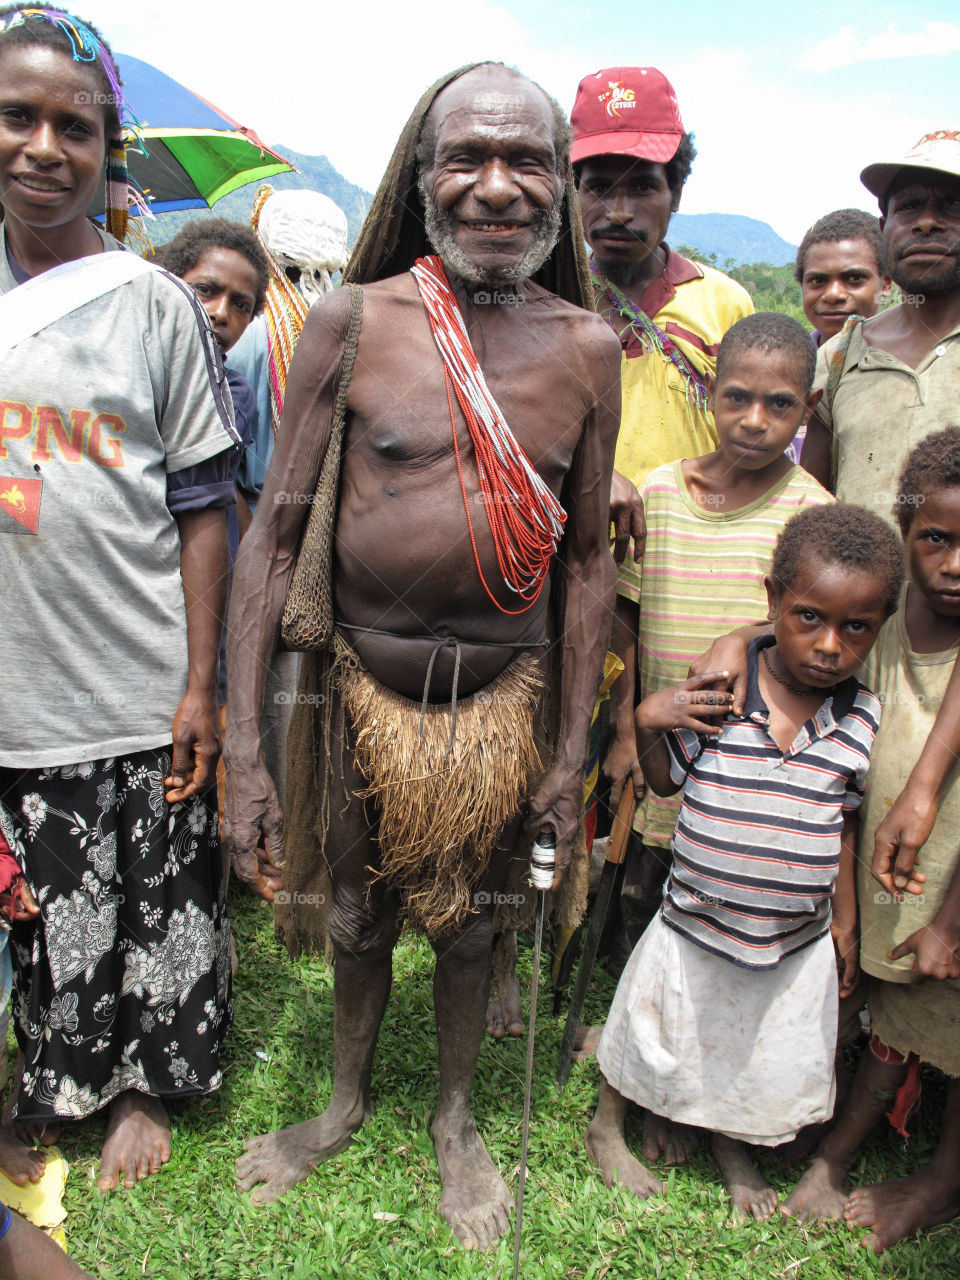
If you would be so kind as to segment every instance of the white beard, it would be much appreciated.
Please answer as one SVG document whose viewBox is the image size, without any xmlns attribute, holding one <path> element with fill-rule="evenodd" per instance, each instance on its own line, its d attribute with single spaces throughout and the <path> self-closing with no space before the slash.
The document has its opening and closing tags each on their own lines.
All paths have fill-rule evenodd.
<svg viewBox="0 0 960 1280">
<path fill-rule="evenodd" d="M 418 186 L 425 212 L 424 227 L 432 248 L 440 257 L 449 273 L 472 285 L 490 285 L 513 284 L 529 279 L 547 262 L 559 238 L 561 227 L 563 196 L 562 188 L 552 209 L 548 211 L 537 210 L 533 222 L 535 237 L 528 249 L 511 265 L 494 271 L 476 266 L 456 240 L 453 215 L 438 211 L 425 181 L 424 171 L 420 170 Z"/>
</svg>

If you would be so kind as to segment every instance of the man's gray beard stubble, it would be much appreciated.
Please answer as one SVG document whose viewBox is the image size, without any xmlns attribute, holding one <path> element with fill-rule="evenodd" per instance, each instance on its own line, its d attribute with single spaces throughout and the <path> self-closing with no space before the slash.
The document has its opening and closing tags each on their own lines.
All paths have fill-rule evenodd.
<svg viewBox="0 0 960 1280">
<path fill-rule="evenodd" d="M 518 283 L 530 278 L 547 262 L 559 238 L 562 222 L 563 190 L 559 192 L 555 205 L 550 211 L 537 210 L 533 216 L 534 239 L 531 246 L 511 265 L 494 273 L 477 267 L 457 242 L 454 229 L 455 223 L 451 214 L 437 210 L 427 187 L 423 170 L 420 170 L 418 186 L 425 212 L 424 224 L 427 237 L 433 249 L 441 258 L 448 272 L 469 284 L 493 286 Z"/>
</svg>

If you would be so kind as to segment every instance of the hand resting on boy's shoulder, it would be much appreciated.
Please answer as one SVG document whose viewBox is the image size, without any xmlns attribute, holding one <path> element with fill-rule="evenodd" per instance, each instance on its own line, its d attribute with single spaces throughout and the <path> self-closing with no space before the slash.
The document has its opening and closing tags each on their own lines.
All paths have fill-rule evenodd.
<svg viewBox="0 0 960 1280">
<path fill-rule="evenodd" d="M 662 735 L 669 730 L 682 729 L 709 736 L 717 736 L 722 731 L 719 721 L 730 711 L 734 695 L 724 688 L 729 676 L 727 671 L 713 671 L 687 680 L 651 695 L 638 706 L 635 717 L 639 758 L 645 779 L 656 794 L 662 796 L 675 794 L 680 788 L 671 777 L 668 751 Z"/>
</svg>

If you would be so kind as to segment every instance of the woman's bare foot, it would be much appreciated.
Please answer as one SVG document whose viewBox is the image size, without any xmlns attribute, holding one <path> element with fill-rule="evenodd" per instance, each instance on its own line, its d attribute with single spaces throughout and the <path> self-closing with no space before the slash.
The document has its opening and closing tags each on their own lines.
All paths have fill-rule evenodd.
<svg viewBox="0 0 960 1280">
<path fill-rule="evenodd" d="M 244 1145 L 244 1153 L 236 1162 L 238 1185 L 241 1192 L 250 1192 L 252 1204 L 261 1205 L 277 1199 L 313 1172 L 317 1166 L 345 1149 L 367 1117 L 361 1102 L 346 1111 L 333 1110 L 332 1106 L 317 1118 L 260 1136 L 249 1139 Z"/>
<path fill-rule="evenodd" d="M 15 1185 L 23 1187 L 29 1182 L 38 1182 L 42 1178 L 46 1161 L 43 1152 L 27 1144 L 13 1131 L 5 1125 L 0 1128 L 0 1169 Z"/>
<path fill-rule="evenodd" d="M 573 1049 L 571 1055 L 571 1061 L 584 1061 L 595 1056 L 604 1027 L 583 1025 L 578 1028 L 575 1034 Z"/>
<path fill-rule="evenodd" d="M 447 1123 L 437 1115 L 431 1125 L 443 1190 L 438 1210 L 465 1249 L 489 1249 L 506 1233 L 513 1202 L 505 1183 L 494 1165 L 477 1131 L 472 1116 L 467 1114 Z"/>
<path fill-rule="evenodd" d="M 638 1160 L 633 1156 L 626 1145 L 621 1129 L 616 1125 L 607 1124 L 598 1112 L 589 1126 L 585 1138 L 586 1150 L 601 1173 L 605 1186 L 611 1189 L 617 1182 L 643 1199 L 663 1193 L 663 1184 Z"/>
<path fill-rule="evenodd" d="M 715 1133 L 712 1140 L 713 1152 L 738 1217 L 743 1218 L 751 1216 L 759 1222 L 768 1218 L 776 1211 L 777 1194 L 765 1181 L 753 1163 L 745 1144 Z"/>
<path fill-rule="evenodd" d="M 820 1157 L 815 1157 L 807 1171 L 789 1194 L 781 1209 L 783 1214 L 796 1217 L 799 1221 L 816 1220 L 840 1220 L 843 1216 L 848 1192 L 847 1171 L 845 1167 Z"/>
<path fill-rule="evenodd" d="M 20 1121 L 12 1116 L 15 1092 L 18 1086 L 15 1085 L 14 1090 L 3 1109 L 0 1125 L 9 1132 L 12 1138 L 27 1146 L 52 1146 L 59 1140 L 61 1126 L 58 1122 L 53 1124 L 40 1121 Z M 18 1054 L 14 1077 L 15 1081 L 22 1080 L 23 1070 L 23 1062 L 22 1055 Z"/>
<path fill-rule="evenodd" d="M 645 1110 L 643 1114 L 642 1154 L 645 1160 L 655 1162 L 662 1159 L 667 1166 L 676 1166 L 684 1164 L 699 1144 L 695 1131 L 689 1126 L 675 1123 L 666 1118 Z"/>
<path fill-rule="evenodd" d="M 887 1181 L 856 1189 L 849 1195 L 842 1215 L 850 1229 L 870 1228 L 870 1233 L 861 1240 L 862 1245 L 879 1254 L 900 1240 L 917 1232 L 960 1216 L 960 1190 L 955 1179 L 945 1179 L 941 1171 L 929 1166 L 910 1177 Z"/>
<path fill-rule="evenodd" d="M 121 1174 L 125 1188 L 132 1188 L 137 1182 L 158 1171 L 171 1156 L 170 1123 L 166 1109 L 159 1098 L 131 1090 L 119 1095 L 110 1106 L 106 1137 L 104 1143 L 97 1186 L 101 1192 L 117 1188 Z"/>
<path fill-rule="evenodd" d="M 524 1032 L 519 984 L 515 971 L 512 971 L 505 990 L 500 996 L 491 994 L 486 1011 L 486 1030 L 498 1041 L 504 1039 L 505 1035 L 515 1038 L 521 1037 Z"/>
</svg>

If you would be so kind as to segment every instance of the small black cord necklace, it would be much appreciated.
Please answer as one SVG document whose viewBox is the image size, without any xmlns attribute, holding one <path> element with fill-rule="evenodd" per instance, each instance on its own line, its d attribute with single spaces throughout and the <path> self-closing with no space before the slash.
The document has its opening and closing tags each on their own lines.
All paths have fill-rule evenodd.
<svg viewBox="0 0 960 1280">
<path fill-rule="evenodd" d="M 799 686 L 791 683 L 778 674 L 773 668 L 769 659 L 769 650 L 772 646 L 761 649 L 764 664 L 769 674 L 779 683 L 797 696 L 808 697 L 821 691 L 814 688 Z"/>
</svg>

